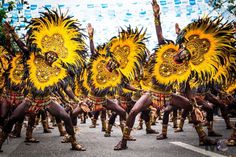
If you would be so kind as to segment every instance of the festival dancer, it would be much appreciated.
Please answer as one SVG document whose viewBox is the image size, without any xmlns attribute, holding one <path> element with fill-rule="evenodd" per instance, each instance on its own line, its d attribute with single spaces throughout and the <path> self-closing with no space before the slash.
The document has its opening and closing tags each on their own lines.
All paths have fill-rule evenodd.
<svg viewBox="0 0 236 157">
<path fill-rule="evenodd" d="M 149 92 L 145 94 L 138 100 L 128 116 L 125 129 L 122 140 L 116 145 L 114 149 L 117 150 L 127 149 L 127 143 L 126 136 L 130 134 L 132 128 L 134 123 L 135 117 L 143 108 L 153 104 L 151 97 L 153 94 L 160 104 L 165 104 L 166 106 L 164 112 L 162 129 L 162 133 L 156 139 L 163 139 L 167 138 L 167 128 L 169 113 L 176 107 L 191 111 L 192 111 L 193 121 L 194 125 L 199 137 L 199 145 L 215 145 L 217 142 L 208 139 L 200 124 L 203 119 L 202 114 L 193 100 L 190 101 L 183 97 L 175 94 L 171 94 L 172 86 L 176 82 L 180 83 L 188 80 L 191 75 L 189 74 L 194 74 L 197 76 L 201 76 L 198 79 L 206 80 L 205 76 L 213 77 L 213 75 L 206 75 L 209 74 L 216 73 L 218 69 L 214 69 L 215 65 L 220 65 L 219 56 L 226 58 L 226 55 L 221 51 L 225 48 L 231 48 L 229 41 L 233 34 L 228 24 L 220 25 L 221 20 L 219 19 L 212 21 L 208 18 L 200 19 L 190 24 L 179 34 L 178 41 L 179 45 L 175 45 L 167 40 L 164 39 L 160 23 L 159 7 L 155 0 L 153 0 L 153 7 L 158 40 L 160 47 L 153 56 L 153 60 L 150 61 L 149 67 L 151 70 L 147 70 L 149 76 L 145 80 L 148 86 L 149 83 Z M 208 36 L 201 36 L 206 33 L 206 29 L 211 30 L 213 39 Z M 225 29 L 228 30 L 220 41 L 216 39 L 222 37 L 219 34 L 223 33 Z M 211 42 L 217 42 L 215 47 L 210 47 Z M 202 58 L 204 54 L 211 57 Z M 194 34 L 199 31 L 203 33 L 201 34 Z M 208 62 L 207 67 L 206 68 L 204 62 Z M 213 21 L 214 26 L 210 25 Z M 150 81 L 146 81 L 149 77 Z"/>
<path fill-rule="evenodd" d="M 132 90 L 128 90 L 124 88 L 123 88 L 118 92 L 119 94 L 118 101 L 121 107 L 128 113 L 130 112 L 135 103 L 135 102 L 132 98 L 133 92 Z M 146 134 L 157 134 L 157 132 L 151 128 L 151 124 L 150 109 L 147 109 L 141 112 L 142 119 L 145 121 L 146 127 Z M 111 135 L 112 126 L 114 125 L 115 121 L 115 119 L 117 115 L 116 113 L 113 113 L 109 120 L 108 127 L 105 134 L 103 135 L 106 137 L 110 137 Z M 133 81 L 131 81 L 131 86 L 135 88 L 135 89 L 139 89 L 138 93 L 139 92 L 140 94 L 141 89 L 135 85 L 134 85 L 135 83 L 133 82 L 138 82 L 136 77 L 136 79 Z M 125 125 L 125 120 L 120 119 L 120 125 L 122 132 L 123 132 Z M 136 139 L 131 136 L 130 135 L 128 141 L 135 141 Z"/>
<path fill-rule="evenodd" d="M 87 70 L 88 75 L 83 79 L 87 87 L 88 84 L 89 91 L 89 95 L 88 97 L 93 107 L 92 111 L 99 111 L 105 108 L 114 111 L 120 115 L 122 119 L 126 120 L 126 114 L 125 110 L 116 103 L 106 97 L 108 95 L 114 95 L 118 89 L 124 86 L 129 89 L 136 90 L 124 83 L 124 75 L 131 78 L 135 75 L 133 72 L 137 70 L 140 66 L 140 62 L 143 57 L 144 59 L 145 52 L 145 48 L 143 42 L 141 41 L 145 39 L 143 34 L 137 30 L 138 29 L 134 30 L 128 27 L 128 31 L 122 30 L 119 37 L 115 37 L 107 44 L 102 46 L 98 46 L 97 50 L 95 50 L 93 39 L 93 29 L 89 23 L 88 29 L 90 44 L 91 55 Z M 117 56 L 121 55 L 120 52 L 125 52 L 126 58 L 122 60 L 117 60 Z M 122 49 L 124 44 L 128 44 L 128 46 L 124 47 L 124 51 L 120 51 L 120 46 Z M 133 44 L 133 48 L 129 51 L 129 44 Z M 116 52 L 116 54 L 109 54 L 108 49 L 112 52 Z M 135 60 L 132 58 L 140 58 L 140 61 Z M 127 59 L 131 60 L 127 66 Z M 126 64 L 121 64 L 124 60 Z M 115 48 L 115 51 L 111 50 Z"/>
<path fill-rule="evenodd" d="M 73 150 L 83 151 L 87 150 L 83 146 L 77 143 L 72 123 L 70 117 L 62 107 L 55 101 L 51 100 L 50 96 L 53 91 L 66 86 L 66 84 L 70 78 L 70 73 L 75 72 L 84 65 L 83 54 L 85 51 L 85 44 L 83 40 L 83 35 L 79 29 L 77 21 L 72 19 L 70 17 L 59 14 L 55 11 L 48 11 L 41 14 L 40 18 L 32 19 L 28 27 L 30 35 L 29 33 L 30 42 L 36 46 L 39 51 L 32 52 L 24 45 L 20 46 L 27 58 L 26 62 L 28 67 L 28 84 L 27 89 L 29 92 L 28 96 L 16 109 L 5 125 L 0 139 L 0 147 L 1 149 L 3 144 L 17 119 L 23 117 L 27 110 L 34 113 L 43 108 L 45 108 L 54 116 L 58 117 L 64 121 L 67 133 L 70 135 L 70 142 Z M 77 102 L 78 102 L 74 96 L 65 89 L 64 88 L 66 94 Z"/>
<path fill-rule="evenodd" d="M 12 113 L 23 101 L 25 97 L 24 93 L 26 83 L 25 78 L 25 65 L 23 61 L 23 56 L 22 52 L 14 52 L 16 53 L 11 52 L 12 56 L 10 61 L 9 62 L 9 67 L 6 73 L 5 91 L 3 97 L 1 107 L 1 126 L 5 125 L 4 124 L 4 119 L 6 119 L 9 114 L 10 110 Z M 31 142 L 35 143 L 39 142 L 39 141 L 33 138 L 32 135 L 33 128 L 34 124 L 33 125 L 34 121 L 32 121 L 35 117 L 35 115 L 30 113 L 29 118 L 29 122 L 26 133 L 26 142 Z M 19 137 L 21 132 L 24 117 L 21 117 L 15 125 L 15 127 L 12 138 L 13 137 Z M 12 34 L 8 32 L 7 28 L 9 28 L 5 25 L 4 24 L 6 31 L 5 29 L 5 34 L 10 37 L 10 35 L 13 35 L 13 37 L 18 39 L 17 33 L 13 32 Z"/>
<path fill-rule="evenodd" d="M 214 105 L 211 103 L 205 100 L 204 99 L 203 92 L 198 91 L 199 93 L 192 92 L 193 91 L 192 88 L 194 88 L 189 86 L 191 86 L 189 82 L 190 81 L 187 81 L 184 86 L 185 89 L 181 90 L 181 95 L 182 95 L 189 99 L 194 99 L 190 97 L 193 96 L 196 101 L 197 105 L 201 107 L 201 109 L 205 111 L 206 113 L 207 126 L 208 132 L 208 136 L 217 137 L 221 137 L 222 135 L 218 133 L 213 130 L 213 109 Z M 182 111 L 180 122 L 177 129 L 176 128 L 175 132 L 183 132 L 183 128 L 184 122 L 189 113 L 188 111 L 184 110 L 183 109 L 183 113 Z M 191 92 L 191 94 L 189 94 L 189 92 L 190 90 Z"/>
<path fill-rule="evenodd" d="M 236 146 L 236 122 L 233 128 L 233 131 L 230 137 L 227 141 L 228 142 L 226 142 L 228 146 Z M 227 94 L 227 95 L 228 96 L 224 97 L 224 101 L 226 101 L 226 103 L 230 105 L 230 108 L 236 110 L 236 99 L 231 95 Z M 235 96 L 236 92 L 236 84 L 235 77 L 232 82 L 230 82 L 226 90 L 226 92 L 231 93 L 233 93 L 233 91 Z"/>
</svg>

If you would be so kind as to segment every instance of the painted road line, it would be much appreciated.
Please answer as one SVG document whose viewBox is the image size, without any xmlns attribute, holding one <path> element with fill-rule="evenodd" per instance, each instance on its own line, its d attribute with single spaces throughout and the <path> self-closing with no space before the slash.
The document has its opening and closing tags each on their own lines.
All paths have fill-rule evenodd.
<svg viewBox="0 0 236 157">
<path fill-rule="evenodd" d="M 226 156 L 212 152 L 207 150 L 196 147 L 182 142 L 169 142 L 172 144 L 182 147 L 186 149 L 191 150 L 198 153 L 208 156 L 213 157 L 228 157 Z"/>
<path fill-rule="evenodd" d="M 225 120 L 223 118 L 219 117 L 214 117 L 214 120 Z M 236 118 L 230 118 L 231 121 L 236 121 Z"/>
</svg>

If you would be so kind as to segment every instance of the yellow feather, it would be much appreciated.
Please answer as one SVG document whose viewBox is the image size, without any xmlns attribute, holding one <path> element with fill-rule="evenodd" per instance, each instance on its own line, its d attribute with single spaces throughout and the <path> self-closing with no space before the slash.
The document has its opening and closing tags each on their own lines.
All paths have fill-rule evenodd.
<svg viewBox="0 0 236 157">
<path fill-rule="evenodd" d="M 121 84 L 122 80 L 122 76 L 119 71 L 115 70 L 112 71 L 114 72 L 109 72 L 106 67 L 107 64 L 110 59 L 109 57 L 105 57 L 101 55 L 94 60 L 93 61 L 91 65 L 91 69 L 90 70 L 92 75 L 91 76 L 91 80 L 93 84 L 94 87 L 100 90 L 111 89 L 111 88 L 115 88 L 119 85 Z"/>
<path fill-rule="evenodd" d="M 226 89 L 224 90 L 228 93 L 231 93 L 236 90 L 236 80 Z"/>
<path fill-rule="evenodd" d="M 78 81 L 78 79 L 76 76 L 74 83 L 75 88 L 74 91 L 75 96 L 80 97 L 82 94 L 83 96 L 83 93 L 80 85 Z"/>
<path fill-rule="evenodd" d="M 208 16 L 197 21 L 190 24 L 184 29 L 185 33 L 184 37 L 187 41 L 185 43 L 186 48 L 188 49 L 191 55 L 190 64 L 192 72 L 193 70 L 197 74 L 202 76 L 201 78 L 199 77 L 202 81 L 206 82 L 217 79 L 218 82 L 222 82 L 223 75 L 224 76 L 228 77 L 226 66 L 222 66 L 221 59 L 224 59 L 226 63 L 229 62 L 227 52 L 230 48 L 235 50 L 230 42 L 233 37 L 234 33 L 233 34 L 233 29 L 229 27 L 229 24 L 221 24 L 222 18 L 216 18 L 215 20 L 211 20 Z"/>
<path fill-rule="evenodd" d="M 91 89 L 88 83 L 88 74 L 87 69 L 84 69 L 83 74 L 80 76 L 82 76 L 81 81 L 82 79 L 82 84 L 83 88 L 87 89 L 85 90 L 88 91 L 88 94 L 91 90 Z"/>
<path fill-rule="evenodd" d="M 45 63 L 43 58 L 36 57 L 33 52 L 30 56 L 29 60 L 28 58 L 27 64 L 29 65 L 29 80 L 34 86 L 37 90 L 43 90 L 48 87 L 57 85 L 59 82 L 66 78 L 67 74 L 68 76 L 66 69 L 65 69 L 57 62 L 56 62 L 52 64 L 54 65 L 50 66 Z"/>
<path fill-rule="evenodd" d="M 119 70 L 120 68 L 121 73 L 130 80 L 134 80 L 135 74 L 141 67 L 141 60 L 145 59 L 146 52 L 145 54 L 146 47 L 143 41 L 144 39 L 145 33 L 141 34 L 137 29 L 135 31 L 131 29 L 130 31 L 124 31 L 120 32 L 119 36 L 112 39 L 109 43 L 110 48 L 110 52 L 112 53 L 114 58 L 117 60 L 120 65 Z"/>
<path fill-rule="evenodd" d="M 9 79 L 10 79 L 12 84 L 18 85 L 22 83 L 23 80 L 22 80 L 24 73 L 24 66 L 22 62 L 21 64 L 22 58 L 23 56 L 19 54 L 17 54 L 11 61 L 11 68 L 9 72 Z"/>
<path fill-rule="evenodd" d="M 143 73 L 143 77 L 140 81 L 141 90 L 142 88 L 144 91 L 148 91 L 152 90 L 152 76 L 148 70 L 147 68 L 148 67 L 144 68 Z"/>
<path fill-rule="evenodd" d="M 47 53 L 48 51 L 52 51 L 57 53 L 60 60 L 68 66 L 71 65 L 79 67 L 84 63 L 84 60 L 78 52 L 78 51 L 85 50 L 85 44 L 83 40 L 81 38 L 81 42 L 73 40 L 76 38 L 80 35 L 79 31 L 72 27 L 71 26 L 72 24 L 77 22 L 77 21 L 70 19 L 66 19 L 59 15 L 59 20 L 58 18 L 56 22 L 51 16 L 53 15 L 49 15 L 49 20 L 47 16 L 39 18 L 34 18 L 32 21 L 34 22 L 28 27 L 33 29 L 33 31 L 31 37 L 33 41 L 41 51 L 40 53 L 43 54 Z"/>
<path fill-rule="evenodd" d="M 175 63 L 174 58 L 173 60 L 174 55 L 176 55 L 178 51 L 179 47 L 171 43 L 162 46 L 155 52 L 156 54 L 155 62 L 156 62 L 153 68 L 153 74 L 152 74 L 155 79 L 156 80 L 160 83 L 164 85 L 168 85 L 173 83 L 177 81 L 179 83 L 180 83 L 187 80 L 190 75 L 191 71 L 191 70 L 188 64 L 187 63 L 179 64 Z"/>
</svg>

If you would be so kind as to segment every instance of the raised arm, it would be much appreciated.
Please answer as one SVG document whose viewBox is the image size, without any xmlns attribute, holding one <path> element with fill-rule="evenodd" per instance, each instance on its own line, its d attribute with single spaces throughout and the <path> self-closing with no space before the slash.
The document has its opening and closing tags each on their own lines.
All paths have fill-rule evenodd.
<svg viewBox="0 0 236 157">
<path fill-rule="evenodd" d="M 175 30 L 177 35 L 179 35 L 179 34 L 181 30 L 178 23 L 176 23 L 175 26 Z"/>
<path fill-rule="evenodd" d="M 28 55 L 29 51 L 29 50 L 25 44 L 19 37 L 14 30 L 14 26 L 13 28 L 7 21 L 4 25 L 6 30 L 11 34 L 14 40 L 17 44 L 20 49 L 21 49 L 23 53 L 27 53 Z"/>
<path fill-rule="evenodd" d="M 159 44 L 163 44 L 164 42 L 164 37 L 163 37 L 161 24 L 160 17 L 160 8 L 156 1 L 157 0 L 153 0 L 152 3 L 153 10 L 154 14 L 154 20 L 156 31 L 156 33 L 158 41 Z"/>
<path fill-rule="evenodd" d="M 14 52 L 13 51 L 11 44 L 10 38 L 10 34 L 8 30 L 5 28 L 1 30 L 3 31 L 5 38 L 5 43 L 2 43 L 5 49 L 10 53 Z"/>
<path fill-rule="evenodd" d="M 94 29 L 91 24 L 92 23 L 88 23 L 87 28 L 88 33 L 90 42 L 90 48 L 91 54 L 92 56 L 96 54 L 94 43 L 93 38 L 94 33 Z"/>
</svg>

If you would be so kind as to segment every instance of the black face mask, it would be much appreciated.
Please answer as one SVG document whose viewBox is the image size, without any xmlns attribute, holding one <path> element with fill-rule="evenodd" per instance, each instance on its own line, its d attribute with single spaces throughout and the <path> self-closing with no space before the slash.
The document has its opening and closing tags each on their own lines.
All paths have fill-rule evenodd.
<svg viewBox="0 0 236 157">
<path fill-rule="evenodd" d="M 45 58 L 45 59 L 50 65 L 58 59 L 58 57 L 56 53 L 51 51 L 49 52 L 47 52 Z"/>
<path fill-rule="evenodd" d="M 115 69 L 119 67 L 119 66 L 118 62 L 114 61 L 116 60 L 110 59 L 106 67 L 111 73 L 114 69 Z"/>
<path fill-rule="evenodd" d="M 189 61 L 190 57 L 190 52 L 186 49 L 184 48 L 175 56 L 174 57 L 175 62 L 179 64 L 186 62 L 184 61 Z"/>
</svg>

